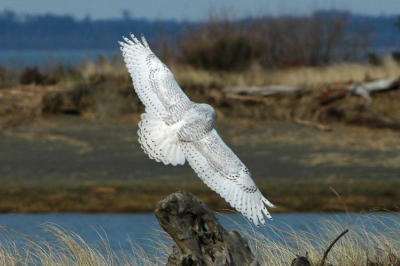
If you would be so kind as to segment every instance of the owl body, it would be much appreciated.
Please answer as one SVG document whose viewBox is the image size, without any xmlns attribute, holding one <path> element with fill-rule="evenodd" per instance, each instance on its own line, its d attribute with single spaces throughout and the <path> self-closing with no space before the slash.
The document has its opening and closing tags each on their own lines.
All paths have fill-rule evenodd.
<svg viewBox="0 0 400 266">
<path fill-rule="evenodd" d="M 123 57 L 133 82 L 135 92 L 146 108 L 146 112 L 141 115 L 138 132 L 138 140 L 143 150 L 150 158 L 168 165 L 182 165 L 188 162 L 200 179 L 208 186 L 222 197 L 232 206 L 255 224 L 265 224 L 264 216 L 271 218 L 266 206 L 275 207 L 262 194 L 253 181 L 249 169 L 224 142 L 214 128 L 214 123 L 216 112 L 209 104 L 193 103 L 180 88 L 171 71 L 156 57 L 143 36 L 141 42 L 132 34 L 132 39 L 124 38 L 124 42 L 120 42 Z"/>
<path fill-rule="evenodd" d="M 206 136 L 214 127 L 214 122 L 216 114 L 214 108 L 207 104 L 200 104 L 194 103 L 190 109 L 185 112 L 182 118 L 184 122 L 182 126 L 178 132 L 178 136 L 181 141 L 196 141 L 200 140 Z"/>
</svg>

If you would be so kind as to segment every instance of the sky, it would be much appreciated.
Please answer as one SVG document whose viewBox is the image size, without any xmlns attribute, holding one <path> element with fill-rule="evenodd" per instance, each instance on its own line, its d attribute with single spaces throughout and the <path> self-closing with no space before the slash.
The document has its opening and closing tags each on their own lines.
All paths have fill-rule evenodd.
<svg viewBox="0 0 400 266">
<path fill-rule="evenodd" d="M 7 9 L 22 14 L 38 14 L 51 13 L 61 15 L 72 15 L 78 18 L 83 18 L 88 15 L 93 19 L 114 18 L 118 18 L 122 16 L 122 10 L 127 10 L 132 18 L 163 19 L 168 19 L 196 21 L 207 19 L 211 11 L 216 10 L 227 10 L 230 16 L 238 18 L 253 16 L 288 14 L 292 14 L 301 15 L 308 14 L 317 9 L 334 9 L 351 11 L 352 13 L 374 15 L 395 15 L 400 14 L 400 0 L 306 0 L 238 0 L 234 1 L 222 0 L 203 0 L 199 1 L 191 0 L 164 0 L 162 1 L 150 0 L 38 0 L 0 0 L 0 11 Z"/>
</svg>

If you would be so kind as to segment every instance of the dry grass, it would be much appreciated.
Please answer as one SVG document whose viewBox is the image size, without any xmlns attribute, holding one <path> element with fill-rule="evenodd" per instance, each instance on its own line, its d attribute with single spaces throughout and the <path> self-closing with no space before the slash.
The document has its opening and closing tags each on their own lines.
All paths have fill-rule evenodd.
<svg viewBox="0 0 400 266">
<path fill-rule="evenodd" d="M 375 215 L 370 218 L 350 223 L 332 218 L 309 225 L 308 232 L 289 228 L 285 230 L 276 228 L 270 225 L 266 225 L 272 233 L 263 232 L 262 228 L 258 231 L 250 225 L 236 224 L 235 227 L 248 239 L 251 249 L 262 265 L 288 265 L 298 255 L 307 255 L 313 265 L 318 265 L 322 258 L 323 252 L 333 240 L 346 228 L 351 231 L 339 240 L 328 254 L 326 265 L 374 265 L 378 266 L 391 265 L 398 265 L 400 261 L 400 241 L 398 237 L 400 233 L 400 225 L 398 221 L 384 220 Z M 16 241 L 16 233 L 3 233 L 4 237 L 0 246 L 0 265 L 121 265 L 166 265 L 167 258 L 171 251 L 171 241 L 166 239 L 154 239 L 154 254 L 144 251 L 139 245 L 133 245 L 130 252 L 118 253 L 113 250 L 105 237 L 99 235 L 99 244 L 95 247 L 90 245 L 76 233 L 65 230 L 57 226 L 49 224 L 44 229 L 54 237 L 55 241 L 49 242 L 37 240 L 33 240 L 28 237 L 23 238 L 24 241 Z"/>
<path fill-rule="evenodd" d="M 99 76 L 114 78 L 120 78 L 122 77 L 127 78 L 128 73 L 127 72 L 126 67 L 121 58 L 101 59 L 96 61 L 88 60 L 82 63 L 77 66 L 77 71 L 81 76 L 84 81 L 90 81 Z"/>
<path fill-rule="evenodd" d="M 349 229 L 349 233 L 344 236 L 337 242 L 329 253 L 325 265 L 341 265 L 345 266 L 362 265 L 399 265 L 400 261 L 400 240 L 398 237 L 400 233 L 400 225 L 398 221 L 384 221 L 377 217 L 372 216 L 364 220 L 357 221 L 351 224 L 342 220 L 336 220 L 331 218 L 309 225 L 309 233 L 291 230 L 283 231 L 272 227 L 273 235 L 279 240 L 274 240 L 273 237 L 267 237 L 263 234 L 256 231 L 245 234 L 249 240 L 252 250 L 256 253 L 259 260 L 262 265 L 288 265 L 298 255 L 307 256 L 313 265 L 319 265 L 323 257 L 323 253 L 333 240 L 342 232 L 346 229 Z"/>
<path fill-rule="evenodd" d="M 288 85 L 308 89 L 314 89 L 336 83 L 361 82 L 368 80 L 396 78 L 400 77 L 400 65 L 391 60 L 385 60 L 382 65 L 376 66 L 358 63 L 339 63 L 327 66 L 309 67 L 300 67 L 272 70 L 263 68 L 256 64 L 241 72 L 208 71 L 194 68 L 193 67 L 176 65 L 171 67 L 179 83 L 184 87 L 193 87 L 200 86 L 204 88 L 217 87 L 244 87 L 272 85 Z"/>
<path fill-rule="evenodd" d="M 194 68 L 188 65 L 173 64 L 169 66 L 173 71 L 178 82 L 191 99 L 198 102 L 206 102 L 212 104 L 217 111 L 219 117 L 239 117 L 245 119 L 269 119 L 279 121 L 290 121 L 296 118 L 307 120 L 325 122 L 350 121 L 355 124 L 366 115 L 372 125 L 385 123 L 385 118 L 400 120 L 399 106 L 400 94 L 398 90 L 373 96 L 372 104 L 366 105 L 365 101 L 359 97 L 347 97 L 327 105 L 320 104 L 318 99 L 327 89 L 350 82 L 359 82 L 372 79 L 395 78 L 400 76 L 400 66 L 388 59 L 382 65 L 372 66 L 367 64 L 345 63 L 315 67 L 300 67 L 280 69 L 267 69 L 255 64 L 242 72 L 212 71 Z M 125 119 L 133 113 L 143 112 L 144 108 L 132 90 L 132 82 L 121 58 L 108 59 L 110 60 L 87 61 L 72 69 L 57 68 L 45 75 L 59 82 L 53 85 L 14 85 L 0 90 L 0 126 L 14 126 L 47 114 L 71 112 L 89 119 Z M 239 100 L 224 93 L 224 88 L 237 88 L 261 86 L 268 85 L 288 85 L 302 88 L 301 93 L 295 95 L 264 97 L 254 97 L 248 100 Z M 333 115 L 339 113 L 340 117 Z"/>
<path fill-rule="evenodd" d="M 187 65 L 172 63 L 169 66 L 173 72 L 178 82 L 184 89 L 197 87 L 206 88 L 243 87 L 272 85 L 270 84 L 296 86 L 308 89 L 321 88 L 319 87 L 335 83 L 360 82 L 368 80 L 396 78 L 400 76 L 400 65 L 391 59 L 387 59 L 380 65 L 375 66 L 368 64 L 343 62 L 324 66 L 310 67 L 312 66 L 302 66 L 290 68 L 276 69 L 266 69 L 255 63 L 251 65 L 243 71 L 239 72 L 221 71 L 200 69 Z M 62 82 L 68 80 L 71 82 L 81 81 L 92 82 L 97 80 L 101 77 L 109 79 L 116 79 L 131 80 L 122 59 L 116 58 L 94 61 L 89 60 L 77 65 L 76 72 L 79 73 L 80 79 L 76 80 L 76 76 L 68 75 L 61 77 Z"/>
<path fill-rule="evenodd" d="M 372 103 L 367 103 L 362 97 L 347 95 L 326 104 L 321 101 L 330 90 L 343 90 L 348 83 L 369 81 L 376 79 L 385 79 L 400 78 L 400 65 L 388 60 L 379 66 L 372 66 L 367 64 L 347 63 L 341 63 L 333 65 L 316 67 L 299 67 L 273 70 L 263 68 L 257 65 L 253 65 L 247 70 L 240 72 L 208 71 L 185 66 L 176 65 L 172 67 L 178 82 L 193 101 L 211 103 L 217 111 L 219 118 L 239 117 L 243 119 L 285 121 L 292 121 L 296 119 L 315 121 L 322 123 L 332 123 L 343 122 L 347 124 L 366 126 L 372 128 L 387 128 L 398 129 L 400 124 L 399 104 L 400 100 L 400 90 L 394 90 L 383 93 L 372 94 Z M 224 93 L 224 89 L 228 87 L 230 92 L 241 88 L 269 86 L 267 85 L 282 85 L 299 87 L 302 91 L 293 94 L 265 97 L 233 95 Z"/>
<path fill-rule="evenodd" d="M 84 239 L 77 234 L 73 232 L 65 230 L 55 225 L 49 224 L 44 229 L 45 232 L 49 233 L 54 237 L 55 241 L 49 242 L 38 240 L 33 240 L 27 236 L 21 236 L 22 239 L 15 239 L 19 232 L 2 232 L 7 238 L 2 240 L 0 247 L 0 265 L 64 265 L 83 265 L 87 266 L 108 265 L 158 265 L 165 264 L 165 259 L 166 255 L 161 258 L 154 256 L 149 258 L 139 246 L 132 246 L 132 253 L 118 253 L 112 250 L 106 237 L 99 234 L 99 243 L 97 247 L 90 246 Z M 158 253 L 162 254 L 161 248 Z"/>
</svg>

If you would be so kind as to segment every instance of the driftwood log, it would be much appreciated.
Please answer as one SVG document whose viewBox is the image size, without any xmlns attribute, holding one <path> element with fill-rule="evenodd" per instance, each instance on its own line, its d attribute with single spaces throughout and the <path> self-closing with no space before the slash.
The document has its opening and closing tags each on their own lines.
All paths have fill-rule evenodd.
<svg viewBox="0 0 400 266">
<path fill-rule="evenodd" d="M 308 259 L 307 257 L 301 256 L 297 256 L 297 258 L 293 259 L 293 262 L 292 260 L 291 266 L 311 266 L 311 264 Z"/>
<path fill-rule="evenodd" d="M 390 90 L 399 88 L 400 84 L 400 80 L 398 79 L 389 79 L 387 80 L 379 80 L 370 82 L 358 83 L 354 83 L 346 87 L 346 90 L 353 94 L 360 96 L 369 101 L 371 100 L 370 94 L 374 92 L 376 92 Z"/>
<path fill-rule="evenodd" d="M 192 194 L 187 192 L 177 192 L 170 195 L 162 201 L 158 202 L 155 214 L 161 226 L 172 238 L 177 244 L 173 246 L 173 250 L 168 259 L 167 265 L 172 266 L 193 266 L 214 265 L 218 266 L 249 265 L 253 266 L 260 265 L 250 249 L 246 240 L 237 231 L 226 231 L 220 224 L 211 210 L 206 207 L 205 204 Z M 307 253 L 306 256 L 298 256 L 292 260 L 290 266 L 311 266 Z M 350 230 L 346 229 L 331 243 L 324 253 L 321 262 L 317 265 L 324 266 L 328 255 L 330 251 L 338 240 Z"/>
<path fill-rule="evenodd" d="M 349 93 L 360 96 L 369 101 L 371 100 L 370 94 L 376 92 L 385 91 L 394 89 L 398 89 L 400 86 L 400 79 L 396 78 L 392 79 L 379 80 L 367 82 L 359 82 L 348 85 L 342 89 L 330 90 L 327 94 L 326 92 L 320 100 L 321 104 L 325 104 L 333 100 L 340 99 L 345 97 L 347 93 Z M 225 88 L 224 91 L 228 97 L 232 98 L 241 99 L 241 97 L 246 100 L 246 96 L 255 96 L 262 97 L 276 95 L 288 94 L 300 91 L 301 89 L 297 87 L 281 85 L 269 85 L 271 86 L 257 87 L 243 87 L 245 88 L 236 87 L 230 88 L 232 87 Z"/>
<path fill-rule="evenodd" d="M 162 228 L 171 236 L 175 243 L 172 254 L 169 256 L 167 265 L 252 265 L 259 265 L 255 257 L 252 253 L 246 240 L 236 231 L 226 231 L 219 223 L 212 211 L 207 208 L 204 203 L 192 194 L 185 192 L 178 192 L 168 196 L 167 198 L 159 202 L 156 209 L 155 214 Z"/>
</svg>

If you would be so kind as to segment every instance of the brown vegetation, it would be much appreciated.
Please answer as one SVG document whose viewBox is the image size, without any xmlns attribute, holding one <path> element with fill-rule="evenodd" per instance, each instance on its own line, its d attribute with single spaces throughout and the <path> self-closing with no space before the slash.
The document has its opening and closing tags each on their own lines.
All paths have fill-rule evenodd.
<svg viewBox="0 0 400 266">
<path fill-rule="evenodd" d="M 30 184 L 20 184 L 16 183 L 4 184 L 0 190 L 0 195 L 3 200 L 0 203 L 0 213 L 15 212 L 30 213 L 65 212 L 107 212 L 111 213 L 140 212 L 152 212 L 160 199 L 177 190 L 184 190 L 193 192 L 211 208 L 218 211 L 233 211 L 230 207 L 216 194 L 199 181 L 185 182 L 181 184 L 143 181 L 109 182 L 103 181 L 90 185 L 59 182 L 52 180 L 48 186 L 42 182 Z M 260 189 L 279 207 L 271 212 L 337 212 L 348 211 L 352 212 L 367 211 L 389 210 L 396 211 L 400 210 L 400 193 L 397 188 L 400 184 L 400 180 L 345 180 L 334 178 L 319 180 L 292 179 L 278 180 L 269 178 L 268 183 L 258 182 Z"/>
<path fill-rule="evenodd" d="M 209 22 L 192 28 L 185 33 L 178 42 L 179 50 L 178 61 L 200 68 L 215 70 L 238 70 L 242 71 L 254 63 L 266 68 L 283 68 L 299 66 L 311 66 L 324 65 L 345 60 L 357 60 L 368 44 L 369 39 L 366 29 L 361 28 L 349 35 L 345 30 L 348 21 L 347 14 L 338 14 L 334 16 L 330 16 L 322 12 L 318 12 L 309 17 L 295 17 L 287 16 L 252 19 L 245 21 L 235 21 L 225 14 L 211 16 Z"/>
<path fill-rule="evenodd" d="M 400 90 L 396 89 L 382 93 L 373 94 L 371 103 L 357 96 L 353 96 L 344 91 L 346 84 L 384 78 L 397 78 L 400 73 L 400 66 L 391 61 L 386 61 L 383 65 L 374 67 L 367 65 L 352 63 L 345 63 L 320 67 L 303 67 L 279 70 L 268 70 L 255 65 L 243 72 L 208 71 L 181 65 L 170 65 L 178 82 L 184 90 L 194 101 L 210 103 L 217 109 L 217 113 L 225 118 L 232 116 L 255 120 L 259 119 L 291 121 L 297 119 L 315 121 L 321 123 L 343 122 L 371 127 L 385 127 L 395 129 L 399 129 Z M 86 118 L 107 119 L 125 118 L 133 114 L 143 112 L 143 107 L 132 91 L 132 83 L 121 60 L 101 60 L 97 63 L 89 61 L 71 70 L 63 70 L 57 69 L 55 73 L 42 74 L 59 81 L 55 85 L 16 84 L 0 89 L 1 115 L 0 126 L 14 126 L 44 115 L 58 113 L 79 114 Z M 223 90 L 226 88 L 241 88 L 271 85 L 269 84 L 295 86 L 300 88 L 298 92 L 282 95 L 237 97 Z M 13 75 L 9 74 L 11 81 L 5 82 L 12 85 Z"/>
</svg>

